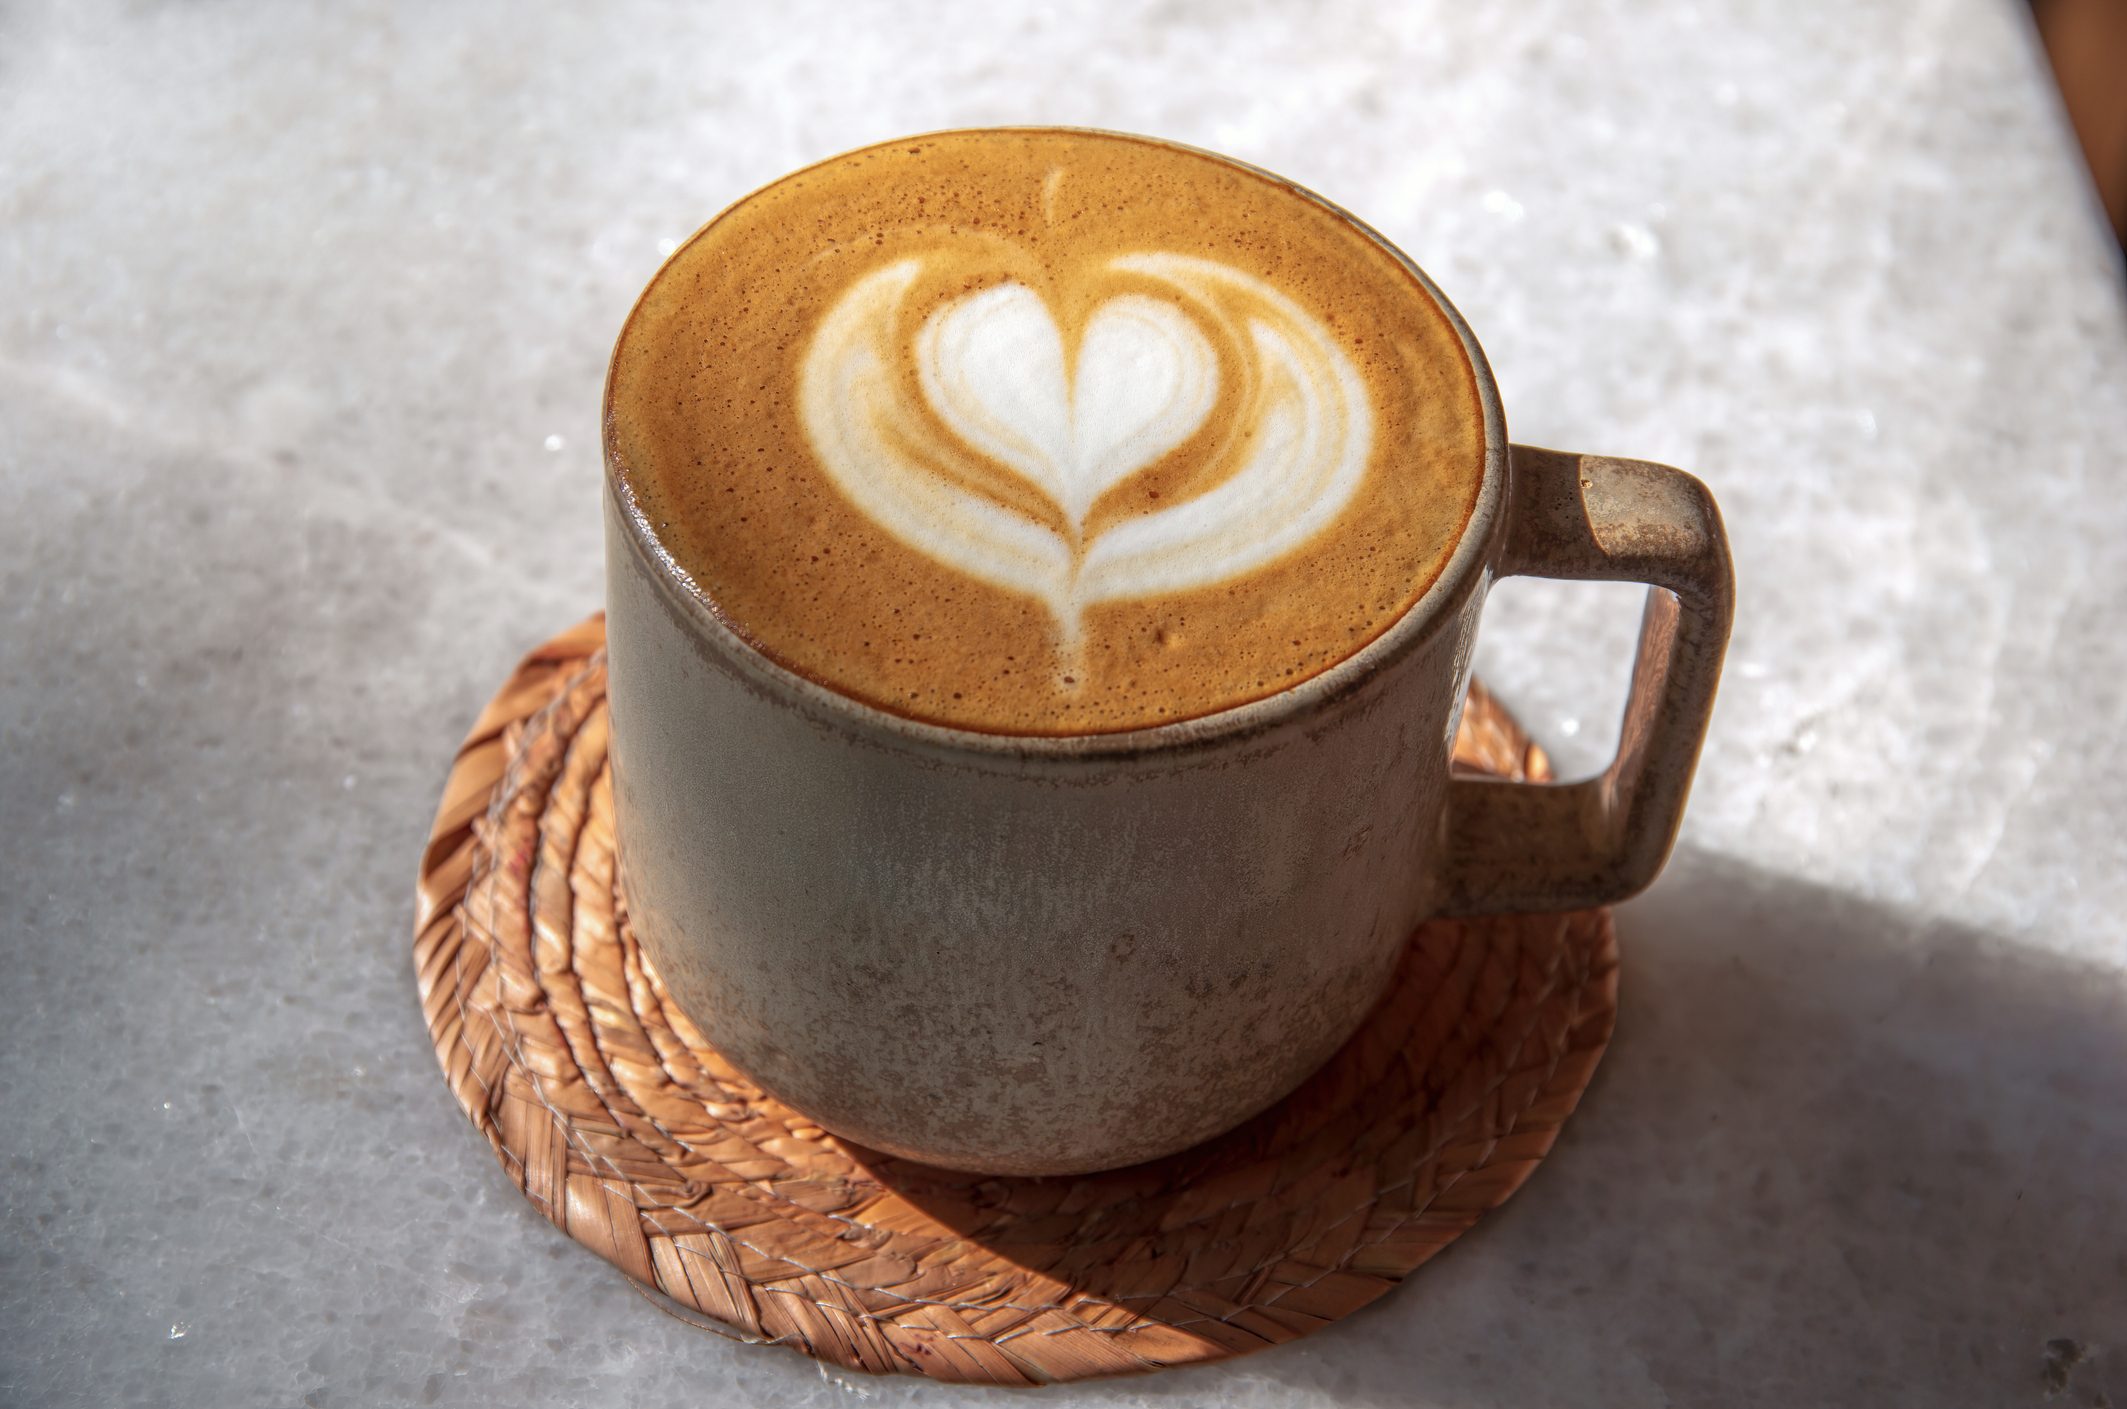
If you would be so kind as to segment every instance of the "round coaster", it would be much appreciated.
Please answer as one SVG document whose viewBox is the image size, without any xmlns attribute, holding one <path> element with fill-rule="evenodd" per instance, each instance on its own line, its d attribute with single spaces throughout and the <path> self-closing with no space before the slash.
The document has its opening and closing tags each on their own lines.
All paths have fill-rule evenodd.
<svg viewBox="0 0 2127 1409">
<path fill-rule="evenodd" d="M 1386 998 L 1358 1034 L 1293 1096 L 1229 1134 L 1165 1160 L 1086 1177 L 1012 1178 L 940 1171 L 843 1142 L 758 1090 L 722 1061 L 669 1000 L 631 935 L 616 884 L 600 617 L 534 650 L 482 714 L 452 768 L 421 868 L 414 956 L 424 1011 L 448 1085 L 513 1180 L 558 1227 L 725 1335 L 787 1346 L 852 1369 L 1009 1384 L 1053 1382 L 1216 1360 L 1292 1339 L 1371 1302 L 1513 1193 L 1545 1154 L 1588 1083 L 1615 1023 L 1615 937 L 1606 911 L 1430 923 L 1418 929 Z M 1547 761 L 1480 686 L 1473 686 L 1456 749 L 1457 766 L 1513 776 L 1548 777 Z"/>
</svg>

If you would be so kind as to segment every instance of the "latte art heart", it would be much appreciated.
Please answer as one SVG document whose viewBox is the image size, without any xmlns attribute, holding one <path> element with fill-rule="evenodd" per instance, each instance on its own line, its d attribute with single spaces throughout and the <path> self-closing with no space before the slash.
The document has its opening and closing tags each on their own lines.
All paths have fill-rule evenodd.
<svg viewBox="0 0 2127 1409">
<path fill-rule="evenodd" d="M 1099 306 L 1082 333 L 1072 379 L 1060 330 L 1040 297 L 1019 283 L 1004 283 L 967 297 L 927 319 L 915 346 L 921 385 L 932 407 L 967 444 L 997 459 L 1043 488 L 1074 526 L 1082 526 L 1093 503 L 1105 491 L 1170 451 L 1200 427 L 1217 394 L 1216 356 L 1207 341 L 1175 307 L 1138 295 L 1120 295 Z"/>
<path fill-rule="evenodd" d="M 995 587 L 1032 596 L 1047 606 L 1066 660 L 1077 650 L 1086 610 L 1098 603 L 1213 587 L 1272 563 L 1314 538 L 1347 508 L 1365 477 L 1373 417 L 1359 373 L 1320 320 L 1264 281 L 1210 258 L 1143 251 L 1112 257 L 1106 269 L 1148 292 L 1117 292 L 1091 308 L 1071 340 L 1043 296 L 1020 282 L 998 281 L 939 306 L 909 334 L 903 305 L 925 270 L 919 256 L 892 261 L 856 279 L 823 316 L 799 365 L 798 412 L 820 465 L 841 492 L 876 524 L 933 559 Z M 1104 498 L 1183 450 L 1203 458 L 1191 497 L 1117 517 L 1096 515 Z"/>
</svg>

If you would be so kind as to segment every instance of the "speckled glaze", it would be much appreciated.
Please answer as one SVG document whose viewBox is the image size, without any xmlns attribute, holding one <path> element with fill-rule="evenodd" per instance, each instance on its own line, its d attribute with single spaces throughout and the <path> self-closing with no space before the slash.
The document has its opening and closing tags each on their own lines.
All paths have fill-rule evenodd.
<svg viewBox="0 0 2127 1409">
<path fill-rule="evenodd" d="M 1042 1175 L 1116 1167 L 1174 1152 L 1229 1128 L 1294 1088 L 1345 1040 L 1376 999 L 1410 928 L 1429 914 L 1560 907 L 1619 899 L 1650 881 L 1674 838 L 1729 627 L 1729 569 L 1718 517 L 1701 485 L 1677 470 L 1511 447 L 1484 354 L 1448 301 L 1412 267 L 1455 324 L 1476 375 L 1485 423 L 1485 478 L 1465 533 L 1437 582 L 1385 634 L 1328 672 L 1255 704 L 1151 730 L 1067 738 L 1008 737 L 929 726 L 861 704 L 780 668 L 739 639 L 656 543 L 607 464 L 608 636 L 617 806 L 630 916 L 672 992 L 712 1043 L 763 1086 L 842 1136 L 896 1154 L 963 1169 Z M 1450 782 L 1448 760 L 1482 604 L 1494 578 L 1513 573 L 1655 582 L 1619 758 L 1601 778 L 1567 788 Z"/>
</svg>

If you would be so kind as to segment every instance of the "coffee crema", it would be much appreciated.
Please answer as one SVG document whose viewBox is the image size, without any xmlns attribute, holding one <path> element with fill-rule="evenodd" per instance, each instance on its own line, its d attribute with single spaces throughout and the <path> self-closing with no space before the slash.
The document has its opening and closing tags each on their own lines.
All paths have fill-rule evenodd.
<svg viewBox="0 0 2127 1409">
<path fill-rule="evenodd" d="M 1002 734 L 1061 735 L 1131 730 L 1200 716 L 1275 694 L 1344 660 L 1389 627 L 1434 581 L 1466 524 L 1484 470 L 1483 419 L 1474 374 L 1448 318 L 1406 268 L 1354 222 L 1276 179 L 1214 156 L 1120 135 L 1046 128 L 946 133 L 864 149 L 787 177 L 727 209 L 670 258 L 622 329 L 607 391 L 608 462 L 658 542 L 744 640 L 789 669 L 854 698 L 926 722 Z"/>
</svg>

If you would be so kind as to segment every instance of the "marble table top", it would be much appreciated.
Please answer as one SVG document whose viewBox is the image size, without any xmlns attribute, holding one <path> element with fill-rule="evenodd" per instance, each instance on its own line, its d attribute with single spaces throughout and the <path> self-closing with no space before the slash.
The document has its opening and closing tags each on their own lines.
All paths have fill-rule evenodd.
<svg viewBox="0 0 2127 1409">
<path fill-rule="evenodd" d="M 407 961 L 413 871 L 440 779 L 462 729 L 519 652 L 599 602 L 597 400 L 610 337 L 664 251 L 736 193 L 825 153 L 917 129 L 1032 119 L 1145 130 L 1228 151 L 1298 178 L 1372 220 L 1431 270 L 1486 342 L 1518 440 L 1667 460 L 1700 473 L 1725 505 L 1742 592 L 1729 674 L 1680 851 L 1655 889 L 1623 910 L 1623 1025 L 1585 1105 L 1528 1189 L 1393 1295 L 1307 1341 L 1222 1366 L 1045 1393 L 1054 1405 L 2127 1404 L 2127 477 L 2127 299 L 2022 8 L 2006 0 L 1849 4 L 1531 0 L 1531 4 L 765 5 L 19 3 L 0 8 L 0 1401 L 10 1405 L 979 1404 L 993 1394 L 847 1377 L 673 1322 L 527 1206 L 452 1105 L 428 1050 Z M 1612 743 L 1636 608 L 1634 590 L 1510 583 L 1488 619 L 1479 667 L 1573 769 L 1594 768 Z"/>
</svg>

